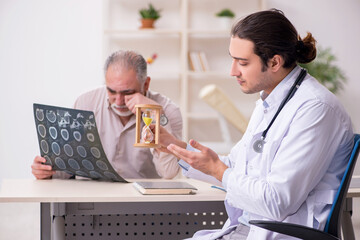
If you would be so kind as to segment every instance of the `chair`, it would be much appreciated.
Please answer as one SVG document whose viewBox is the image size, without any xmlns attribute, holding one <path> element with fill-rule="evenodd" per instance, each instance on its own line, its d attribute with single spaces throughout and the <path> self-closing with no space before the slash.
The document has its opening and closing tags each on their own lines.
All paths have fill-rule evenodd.
<svg viewBox="0 0 360 240">
<path fill-rule="evenodd" d="M 359 154 L 360 146 L 360 134 L 354 134 L 354 146 L 346 169 L 332 207 L 324 229 L 323 231 L 305 226 L 295 224 L 273 221 L 251 220 L 249 223 L 268 230 L 275 232 L 302 239 L 309 240 L 317 239 L 318 240 L 325 240 L 340 239 L 341 229 L 340 231 L 341 223 L 342 208 L 346 197 L 347 193 L 352 176 L 353 171 Z"/>
</svg>

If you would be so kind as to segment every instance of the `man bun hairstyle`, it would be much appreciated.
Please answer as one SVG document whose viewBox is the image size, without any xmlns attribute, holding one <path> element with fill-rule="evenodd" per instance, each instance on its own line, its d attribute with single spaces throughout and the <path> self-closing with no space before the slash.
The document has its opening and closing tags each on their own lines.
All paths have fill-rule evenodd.
<svg viewBox="0 0 360 240">
<path fill-rule="evenodd" d="M 263 71 L 265 71 L 268 65 L 268 61 L 275 55 L 283 56 L 284 62 L 283 68 L 288 68 L 292 67 L 297 63 L 308 63 L 315 59 L 316 55 L 316 42 L 311 33 L 307 33 L 307 36 L 303 39 L 299 36 L 295 28 L 289 20 L 284 15 L 282 11 L 275 9 L 269 9 L 271 10 L 262 11 L 251 14 L 244 18 L 234 25 L 231 31 L 232 37 L 236 37 L 254 42 L 254 53 L 261 58 L 263 65 Z"/>
<path fill-rule="evenodd" d="M 316 40 L 315 40 L 310 32 L 308 32 L 306 37 L 303 39 L 300 38 L 300 35 L 296 46 L 297 56 L 297 62 L 302 63 L 308 63 L 315 59 L 317 53 L 315 45 L 316 45 Z"/>
</svg>

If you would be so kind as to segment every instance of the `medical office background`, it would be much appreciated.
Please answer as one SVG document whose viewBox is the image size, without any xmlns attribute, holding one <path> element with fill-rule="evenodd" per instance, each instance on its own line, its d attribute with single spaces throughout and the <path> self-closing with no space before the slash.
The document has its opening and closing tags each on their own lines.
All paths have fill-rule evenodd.
<svg viewBox="0 0 360 240">
<path fill-rule="evenodd" d="M 67 107 L 71 107 L 77 96 L 89 89 L 94 88 L 104 83 L 102 66 L 106 56 L 105 23 L 109 21 L 104 5 L 106 1 L 92 0 L 0 0 L 0 102 L 1 106 L 0 129 L 0 179 L 13 178 L 33 178 L 30 167 L 34 157 L 39 151 L 32 109 L 33 102 Z M 337 59 L 336 63 L 345 73 L 347 80 L 343 90 L 336 94 L 352 118 L 355 132 L 360 132 L 360 112 L 359 108 L 360 96 L 359 66 L 360 46 L 360 0 L 354 0 L 305 0 L 301 1 L 291 0 L 261 0 L 266 9 L 273 7 L 283 10 L 286 16 L 291 20 L 302 36 L 311 31 L 321 47 L 325 48 L 330 47 Z M 0 239 L 39 239 L 39 205 L 31 203 L 21 204 L 0 203 Z M 246 5 L 251 0 L 187 0 L 200 8 L 216 5 L 236 9 Z M 246 117 L 250 116 L 257 95 L 250 96 L 241 93 L 240 87 L 235 87 L 236 93 L 245 102 L 234 102 Z M 151 67 L 164 70 L 171 81 L 174 77 L 172 71 L 176 66 L 176 62 L 169 65 L 160 54 Z M 353 221 L 356 234 L 360 239 L 360 200 L 355 199 Z M 224 81 L 237 82 L 228 76 L 230 69 L 230 58 L 218 63 L 213 63 L 215 69 L 220 64 L 224 75 Z M 173 14 L 156 23 L 158 28 L 166 28 L 167 22 L 180 26 L 179 15 Z M 192 14 L 198 24 L 206 26 L 208 20 L 196 14 L 196 8 Z M 165 52 L 172 52 L 177 40 L 169 40 L 169 45 L 164 44 Z M 131 4 L 138 4 L 138 8 L 146 7 L 150 0 L 134 0 Z M 190 136 L 206 138 L 205 134 L 189 128 Z M 169 0 L 151 0 L 155 7 L 165 6 Z M 147 48 L 145 57 L 152 53 L 151 44 L 146 45 L 146 41 L 137 50 Z M 190 106 L 200 99 L 192 97 L 186 100 Z M 218 51 L 227 51 L 227 46 L 218 50 L 214 45 L 215 58 Z M 163 85 L 153 80 L 152 87 Z M 355 170 L 355 174 L 360 174 L 360 163 Z M 128 25 L 138 27 L 139 23 L 132 22 Z M 138 12 L 134 12 L 133 19 L 137 19 Z M 180 0 L 170 0 L 179 4 Z M 161 13 L 166 16 L 166 8 Z M 209 10 L 210 17 L 215 13 Z M 168 90 L 161 89 L 165 95 Z M 208 41 L 217 42 L 216 38 Z M 221 86 L 221 81 L 214 82 Z M 177 100 L 179 105 L 184 100 Z M 128 0 L 111 0 L 124 2 Z M 191 91 L 200 90 L 195 87 Z M 243 17 L 237 14 L 237 18 Z"/>
</svg>

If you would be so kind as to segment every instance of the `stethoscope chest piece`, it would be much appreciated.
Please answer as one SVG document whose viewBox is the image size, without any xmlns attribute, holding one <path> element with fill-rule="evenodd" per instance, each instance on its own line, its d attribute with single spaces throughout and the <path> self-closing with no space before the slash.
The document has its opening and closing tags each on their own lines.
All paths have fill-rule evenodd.
<svg viewBox="0 0 360 240">
<path fill-rule="evenodd" d="M 265 143 L 265 141 L 263 137 L 261 137 L 261 139 L 255 141 L 253 145 L 253 147 L 254 151 L 258 153 L 262 153 L 263 152 L 263 148 Z"/>
<path fill-rule="evenodd" d="M 289 91 L 287 95 L 283 100 L 280 105 L 277 111 L 274 116 L 270 122 L 270 123 L 266 129 L 262 134 L 261 138 L 260 139 L 255 141 L 253 145 L 253 148 L 256 153 L 262 153 L 263 151 L 264 144 L 266 143 L 265 140 L 267 133 L 270 128 L 274 122 L 280 112 L 284 106 L 293 96 L 299 87 L 305 77 L 307 72 L 306 71 L 305 69 L 302 69 L 299 75 L 295 81 L 293 85 Z"/>
</svg>

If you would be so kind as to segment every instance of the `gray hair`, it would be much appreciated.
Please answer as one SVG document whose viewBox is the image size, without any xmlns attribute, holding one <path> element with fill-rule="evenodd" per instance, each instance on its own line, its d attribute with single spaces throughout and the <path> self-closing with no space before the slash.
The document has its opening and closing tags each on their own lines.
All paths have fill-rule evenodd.
<svg viewBox="0 0 360 240">
<path fill-rule="evenodd" d="M 143 56 L 134 51 L 126 51 L 120 50 L 111 54 L 107 59 L 104 66 L 104 73 L 105 75 L 108 69 L 111 65 L 116 65 L 116 67 L 119 67 L 124 68 L 128 70 L 134 70 L 136 74 L 137 78 L 137 79 L 142 87 L 143 87 L 147 77 L 147 64 Z"/>
</svg>

